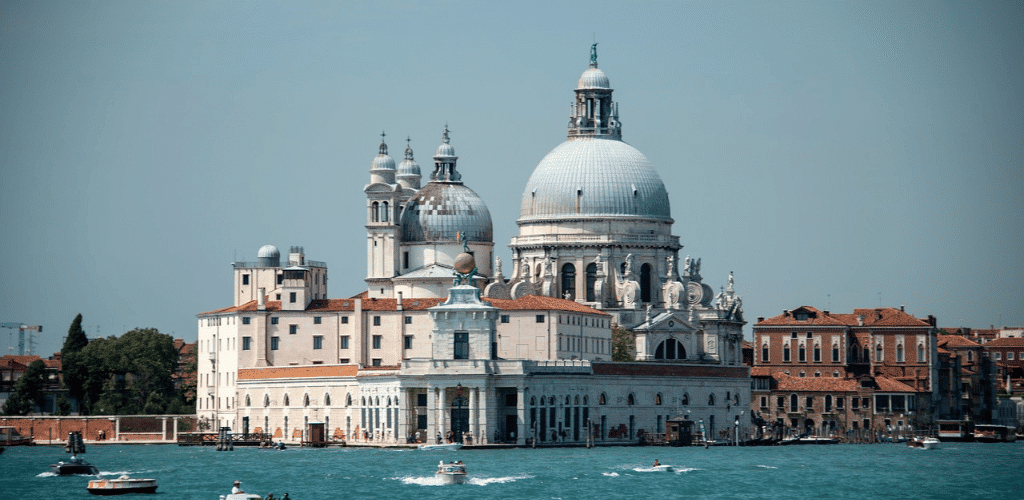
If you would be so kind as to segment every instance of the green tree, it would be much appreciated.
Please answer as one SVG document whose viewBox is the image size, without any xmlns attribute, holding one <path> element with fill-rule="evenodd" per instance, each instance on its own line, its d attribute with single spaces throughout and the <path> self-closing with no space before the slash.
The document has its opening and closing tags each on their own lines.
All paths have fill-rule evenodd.
<svg viewBox="0 0 1024 500">
<path fill-rule="evenodd" d="M 175 389 L 173 376 L 178 360 L 179 353 L 174 347 L 173 338 L 154 329 L 143 329 L 137 328 L 120 336 L 94 340 L 82 351 L 83 361 L 89 368 L 84 382 L 85 394 L 83 399 L 94 414 L 152 414 L 165 413 L 173 401 L 181 400 Z"/>
<path fill-rule="evenodd" d="M 61 351 L 61 371 L 62 381 L 70 396 L 79 401 L 80 413 L 87 414 L 84 402 L 86 394 L 86 386 L 89 368 L 85 363 L 81 352 L 88 346 L 89 342 L 81 325 L 82 321 L 82 315 L 78 314 L 71 325 Z"/>
<path fill-rule="evenodd" d="M 55 404 L 53 415 L 60 416 L 65 416 L 70 415 L 72 410 L 72 406 L 65 394 L 60 394 L 57 398 Z"/>
<path fill-rule="evenodd" d="M 15 382 L 14 391 L 2 408 L 2 412 L 6 415 L 27 415 L 34 411 L 35 407 L 41 408 L 46 400 L 44 390 L 47 384 L 47 377 L 45 363 L 41 360 L 36 360 L 28 366 L 25 373 Z"/>
<path fill-rule="evenodd" d="M 612 328 L 612 360 L 616 362 L 630 362 L 635 361 L 635 332 L 617 326 Z"/>
</svg>

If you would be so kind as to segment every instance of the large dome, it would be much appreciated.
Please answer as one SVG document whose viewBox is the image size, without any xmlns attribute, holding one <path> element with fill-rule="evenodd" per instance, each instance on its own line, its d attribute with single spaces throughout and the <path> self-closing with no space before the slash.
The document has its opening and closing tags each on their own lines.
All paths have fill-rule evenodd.
<svg viewBox="0 0 1024 500">
<path fill-rule="evenodd" d="M 401 217 L 402 241 L 407 243 L 422 242 L 450 242 L 459 241 L 458 232 L 466 232 L 467 241 L 486 242 L 493 242 L 493 232 L 491 216 L 485 203 L 473 190 L 460 183 L 430 182 L 420 190 L 407 203 Z"/>
<path fill-rule="evenodd" d="M 592 217 L 597 216 L 626 216 L 671 219 L 668 194 L 660 177 L 644 155 L 635 148 L 619 140 L 599 137 L 576 137 L 563 142 L 541 160 L 528 181 L 522 196 L 520 222 L 535 219 Z"/>
</svg>

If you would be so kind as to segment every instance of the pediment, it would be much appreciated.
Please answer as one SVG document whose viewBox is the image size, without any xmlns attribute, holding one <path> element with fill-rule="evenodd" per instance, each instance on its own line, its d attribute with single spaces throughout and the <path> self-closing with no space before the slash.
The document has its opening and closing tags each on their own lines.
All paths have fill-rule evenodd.
<svg viewBox="0 0 1024 500">
<path fill-rule="evenodd" d="M 666 311 L 654 317 L 649 321 L 637 326 L 635 329 L 638 333 L 642 331 L 648 333 L 662 333 L 685 332 L 697 330 L 693 326 L 688 323 L 686 316 L 677 311 Z"/>
</svg>

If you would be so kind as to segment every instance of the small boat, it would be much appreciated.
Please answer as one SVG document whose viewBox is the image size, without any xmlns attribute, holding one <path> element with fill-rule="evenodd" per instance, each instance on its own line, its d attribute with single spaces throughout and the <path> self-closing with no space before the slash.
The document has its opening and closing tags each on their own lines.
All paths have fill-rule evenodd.
<svg viewBox="0 0 1024 500">
<path fill-rule="evenodd" d="M 30 436 L 22 436 L 14 426 L 0 426 L 0 444 L 7 446 L 22 446 L 35 444 L 34 439 Z"/>
<path fill-rule="evenodd" d="M 674 466 L 670 465 L 658 465 L 653 467 L 653 471 L 658 472 L 674 472 L 675 470 Z"/>
<path fill-rule="evenodd" d="M 937 449 L 940 447 L 940 442 L 937 438 L 933 437 L 925 437 L 922 441 L 923 448 L 928 450 Z"/>
<path fill-rule="evenodd" d="M 446 444 L 422 444 L 417 447 L 421 450 L 430 451 L 440 450 L 447 451 L 455 451 L 460 449 L 463 445 L 460 443 L 448 443 Z"/>
<path fill-rule="evenodd" d="M 99 472 L 97 467 L 72 454 L 68 461 L 60 461 L 50 465 L 51 470 L 58 475 L 62 476 L 69 475 L 98 475 Z"/>
<path fill-rule="evenodd" d="M 90 480 L 87 487 L 88 492 L 95 495 L 115 495 L 133 493 L 155 493 L 157 488 L 157 481 L 154 479 L 133 479 L 126 475 L 123 475 L 116 479 L 102 479 Z"/>
<path fill-rule="evenodd" d="M 461 484 L 465 482 L 467 478 L 466 468 L 461 461 L 445 463 L 443 461 L 439 463 L 435 476 L 443 482 L 447 484 Z"/>
<path fill-rule="evenodd" d="M 261 496 L 256 494 L 242 493 L 237 493 L 233 494 L 223 494 L 219 496 L 219 500 L 263 500 Z"/>
<path fill-rule="evenodd" d="M 781 445 L 815 445 L 834 444 L 838 444 L 840 441 L 836 438 L 802 435 L 797 437 L 789 438 L 781 440 L 778 444 Z"/>
</svg>

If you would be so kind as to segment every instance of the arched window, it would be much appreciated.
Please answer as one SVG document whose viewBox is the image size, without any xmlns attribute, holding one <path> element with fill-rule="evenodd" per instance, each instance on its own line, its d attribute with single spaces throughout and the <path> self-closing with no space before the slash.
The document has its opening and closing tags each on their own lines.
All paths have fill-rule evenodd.
<svg viewBox="0 0 1024 500">
<path fill-rule="evenodd" d="M 555 404 L 555 400 L 553 396 L 549 396 L 551 397 L 548 397 L 548 405 L 550 406 L 554 406 Z"/>
<path fill-rule="evenodd" d="M 659 392 L 655 397 L 655 405 L 662 405 L 662 396 Z"/>
<path fill-rule="evenodd" d="M 884 358 L 884 351 L 883 347 L 881 343 L 879 343 L 876 347 L 876 357 L 875 361 L 878 362 L 882 362 Z"/>
<path fill-rule="evenodd" d="M 350 393 L 347 393 L 346 396 L 345 406 L 349 408 L 352 404 L 352 398 Z"/>
<path fill-rule="evenodd" d="M 769 347 L 767 343 L 766 342 L 762 344 L 762 349 L 761 358 L 762 362 L 767 362 L 770 360 L 769 357 Z"/>
<path fill-rule="evenodd" d="M 531 397 L 530 401 L 530 405 L 532 406 L 536 406 L 537 402 L 535 397 Z"/>
<path fill-rule="evenodd" d="M 303 401 L 303 406 L 308 408 L 310 401 L 308 394 L 304 394 Z"/>
<path fill-rule="evenodd" d="M 709 406 L 714 406 L 715 402 L 715 398 L 713 393 L 712 392 L 709 396 L 708 403 Z"/>
<path fill-rule="evenodd" d="M 904 362 L 904 348 L 902 344 L 898 344 L 896 347 L 896 361 L 899 362 Z"/>
<path fill-rule="evenodd" d="M 806 348 L 804 344 L 800 344 L 798 348 L 798 358 L 799 362 L 805 362 L 806 360 Z"/>
<path fill-rule="evenodd" d="M 631 393 L 629 393 L 627 399 L 627 404 L 630 405 L 634 405 L 635 403 L 635 399 L 633 394 Z"/>
<path fill-rule="evenodd" d="M 331 398 L 329 394 L 325 394 L 324 397 L 324 405 L 326 406 L 330 406 L 331 404 Z"/>
<path fill-rule="evenodd" d="M 289 406 L 290 404 L 290 399 L 288 394 L 286 393 L 283 398 L 284 406 Z"/>
<path fill-rule="evenodd" d="M 599 396 L 599 405 L 606 405 L 606 395 L 605 393 L 601 393 Z"/>
<path fill-rule="evenodd" d="M 925 355 L 924 344 L 919 343 L 917 347 L 917 362 L 923 362 L 926 360 Z M 973 353 L 968 350 L 967 355 L 968 362 L 973 361 Z"/>
<path fill-rule="evenodd" d="M 641 266 L 640 275 L 641 301 L 645 303 L 651 302 L 652 298 L 652 279 L 651 281 L 652 267 L 650 264 L 646 263 Z"/>
<path fill-rule="evenodd" d="M 688 405 L 689 403 L 689 398 L 688 393 L 684 393 L 681 400 L 681 404 L 684 405 Z"/>
<path fill-rule="evenodd" d="M 596 297 L 595 287 L 597 280 L 597 264 L 591 263 L 586 268 L 586 302 L 596 302 Z"/>
<path fill-rule="evenodd" d="M 270 403 L 269 395 L 265 395 L 264 398 L 264 402 L 263 406 L 265 407 L 269 407 Z"/>
<path fill-rule="evenodd" d="M 571 398 L 570 396 L 566 396 L 565 400 L 565 404 L 566 406 L 570 406 L 571 404 Z"/>
<path fill-rule="evenodd" d="M 561 269 L 561 298 L 565 298 L 571 300 L 575 300 L 576 282 L 576 275 L 575 266 L 570 263 L 565 263 Z"/>
<path fill-rule="evenodd" d="M 834 363 L 838 363 L 839 361 L 839 357 L 840 353 L 838 344 L 834 343 L 832 347 L 832 362 Z"/>
<path fill-rule="evenodd" d="M 738 406 L 740 403 L 740 398 L 739 393 L 738 393 L 733 396 L 733 405 Z"/>
<path fill-rule="evenodd" d="M 791 361 L 791 350 L 789 342 L 784 343 L 783 352 L 783 362 L 787 362 Z"/>
<path fill-rule="evenodd" d="M 790 399 L 790 412 L 795 412 L 799 411 L 798 408 L 798 398 L 797 394 L 791 394 Z"/>
<path fill-rule="evenodd" d="M 821 362 L 821 348 L 819 344 L 815 344 L 814 347 L 814 362 Z"/>
<path fill-rule="evenodd" d="M 685 359 L 686 357 L 685 349 L 681 343 L 674 339 L 667 339 L 658 345 L 655 351 L 654 359 Z"/>
<path fill-rule="evenodd" d="M 389 203 L 385 200 L 381 205 L 381 214 L 380 218 L 382 222 L 389 222 Z"/>
<path fill-rule="evenodd" d="M 371 212 L 372 222 L 379 222 L 379 203 L 375 201 L 372 204 Z"/>
<path fill-rule="evenodd" d="M 585 396 L 583 398 L 583 405 L 586 406 L 588 405 L 588 398 L 589 397 Z"/>
<path fill-rule="evenodd" d="M 245 398 L 245 406 L 247 407 L 251 406 L 250 396 L 247 394 Z"/>
<path fill-rule="evenodd" d="M 870 362 L 870 351 L 869 347 L 865 346 L 862 351 L 863 356 L 862 357 L 862 362 L 866 362 L 864 363 Z"/>
</svg>

